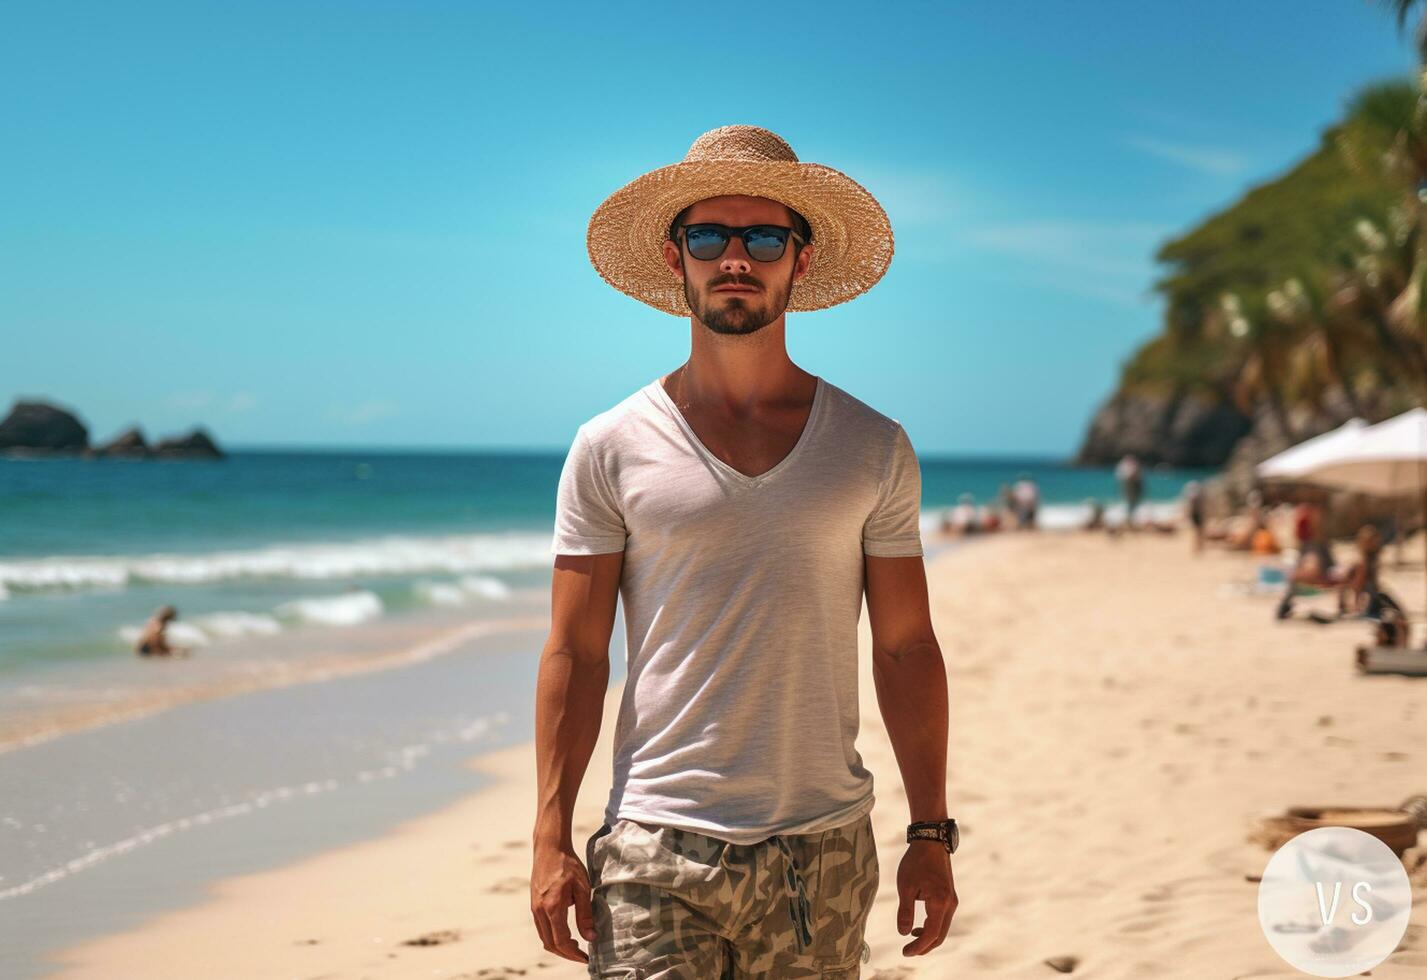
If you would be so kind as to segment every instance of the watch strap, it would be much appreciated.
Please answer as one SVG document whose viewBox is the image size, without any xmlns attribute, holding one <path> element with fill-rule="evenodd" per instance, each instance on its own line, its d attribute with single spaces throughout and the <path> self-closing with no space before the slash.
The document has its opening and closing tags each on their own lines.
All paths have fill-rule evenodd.
<svg viewBox="0 0 1427 980">
<path fill-rule="evenodd" d="M 959 835 L 955 819 L 947 819 L 938 821 L 922 821 L 914 822 L 908 825 L 907 838 L 908 842 L 921 839 L 941 841 L 949 853 L 953 853 L 957 848 Z"/>
</svg>

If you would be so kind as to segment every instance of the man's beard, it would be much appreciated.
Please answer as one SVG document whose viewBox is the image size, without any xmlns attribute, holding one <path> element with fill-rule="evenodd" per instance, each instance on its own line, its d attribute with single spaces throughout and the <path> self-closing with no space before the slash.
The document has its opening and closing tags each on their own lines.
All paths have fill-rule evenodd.
<svg viewBox="0 0 1427 980">
<path fill-rule="evenodd" d="M 718 286 L 735 284 L 740 281 L 735 277 L 723 277 L 713 280 L 702 296 L 691 289 L 686 278 L 684 284 L 685 294 L 689 307 L 699 321 L 716 333 L 727 335 L 751 334 L 763 328 L 783 314 L 789 300 L 792 285 L 791 278 L 781 291 L 774 291 L 765 283 L 757 283 L 761 291 L 754 293 L 713 294 L 712 289 Z M 703 295 L 711 297 L 708 304 L 703 303 Z M 762 304 L 754 305 L 759 298 L 763 300 Z M 724 301 L 725 296 L 737 301 Z M 743 279 L 743 284 L 752 284 Z"/>
</svg>

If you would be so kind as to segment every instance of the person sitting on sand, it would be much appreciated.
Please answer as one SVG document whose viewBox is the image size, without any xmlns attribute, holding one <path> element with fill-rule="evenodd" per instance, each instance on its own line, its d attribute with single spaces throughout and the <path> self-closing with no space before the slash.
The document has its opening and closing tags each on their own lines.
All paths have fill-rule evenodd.
<svg viewBox="0 0 1427 980">
<path fill-rule="evenodd" d="M 1086 504 L 1089 510 L 1089 515 L 1083 526 L 1084 530 L 1088 531 L 1099 530 L 1105 528 L 1105 522 L 1104 518 L 1105 508 L 1102 502 L 1097 498 L 1092 497 L 1087 499 Z"/>
<path fill-rule="evenodd" d="M 980 529 L 977 510 L 974 501 L 974 497 L 969 493 L 962 493 L 958 499 L 957 505 L 952 508 L 950 516 L 950 533 L 962 535 L 977 533 Z"/>
<path fill-rule="evenodd" d="M 166 632 L 169 623 L 178 617 L 177 609 L 170 605 L 166 605 L 159 608 L 145 624 L 135 644 L 135 652 L 141 656 L 188 656 L 190 652 L 189 648 L 175 647 L 169 643 Z"/>
<path fill-rule="evenodd" d="M 1375 618 L 1380 609 L 1386 606 L 1397 606 L 1396 602 L 1383 591 L 1379 579 L 1380 562 L 1383 544 L 1382 536 L 1376 527 L 1369 524 L 1361 527 L 1355 536 L 1354 542 L 1359 554 L 1358 560 L 1351 565 L 1343 578 L 1339 596 L 1340 613 L 1347 615 L 1363 615 Z"/>
<path fill-rule="evenodd" d="M 1409 645 L 1409 626 L 1405 612 L 1397 601 L 1380 586 L 1379 575 L 1380 560 L 1384 544 L 1383 536 L 1375 526 L 1365 524 L 1354 538 L 1361 558 L 1349 568 L 1340 596 L 1340 615 L 1357 616 L 1375 623 L 1375 641 L 1378 646 L 1404 648 Z"/>
<path fill-rule="evenodd" d="M 1276 542 L 1268 546 L 1273 534 L 1269 531 L 1267 539 L 1258 533 L 1268 530 L 1262 500 L 1262 493 L 1253 489 L 1248 495 L 1244 513 L 1235 517 L 1233 523 L 1224 536 L 1225 545 L 1232 550 L 1253 551 L 1257 554 L 1267 554 L 1276 553 L 1277 547 Z M 1255 550 L 1256 543 L 1261 550 Z"/>
<path fill-rule="evenodd" d="M 1276 538 L 1271 530 L 1265 526 L 1254 531 L 1250 539 L 1249 546 L 1250 552 L 1257 556 L 1269 556 L 1278 554 L 1281 550 Z"/>
<path fill-rule="evenodd" d="M 1335 588 L 1344 583 L 1346 572 L 1335 564 L 1329 543 L 1314 532 L 1303 545 L 1294 568 L 1288 575 L 1285 592 L 1276 611 L 1276 618 L 1285 619 L 1291 616 L 1295 597 L 1304 589 Z"/>
</svg>

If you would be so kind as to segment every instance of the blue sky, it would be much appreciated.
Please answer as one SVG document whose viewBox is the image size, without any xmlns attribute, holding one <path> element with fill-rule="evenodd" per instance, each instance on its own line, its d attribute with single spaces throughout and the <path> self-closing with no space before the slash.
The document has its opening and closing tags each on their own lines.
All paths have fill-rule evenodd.
<svg viewBox="0 0 1427 980">
<path fill-rule="evenodd" d="M 1133 348 L 1155 332 L 1162 308 L 1150 292 L 1155 246 L 1301 158 L 1361 85 L 1411 71 L 1412 47 L 1385 9 L 1363 0 L 1234 3 L 1030 2 L 865 5 L 490 4 L 470 2 L 10 2 L 0 28 L 0 400 L 39 395 L 75 408 L 99 441 L 134 422 L 159 435 L 203 422 L 227 445 L 566 448 L 577 424 L 686 359 L 689 326 L 606 287 L 589 264 L 583 239 L 589 215 L 607 194 L 644 171 L 679 160 L 699 132 L 735 121 L 766 126 L 785 136 L 803 159 L 842 168 L 884 202 L 898 239 L 891 270 L 870 293 L 832 310 L 788 315 L 792 358 L 904 423 L 920 453 L 1069 454 Z"/>
</svg>

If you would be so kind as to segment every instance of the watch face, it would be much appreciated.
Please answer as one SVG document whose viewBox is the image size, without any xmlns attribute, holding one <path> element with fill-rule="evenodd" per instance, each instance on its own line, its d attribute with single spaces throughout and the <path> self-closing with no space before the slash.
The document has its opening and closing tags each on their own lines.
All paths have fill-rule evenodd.
<svg viewBox="0 0 1427 980">
<path fill-rule="evenodd" d="M 949 826 L 949 835 L 950 851 L 954 853 L 959 845 L 959 827 L 953 820 Z"/>
</svg>

